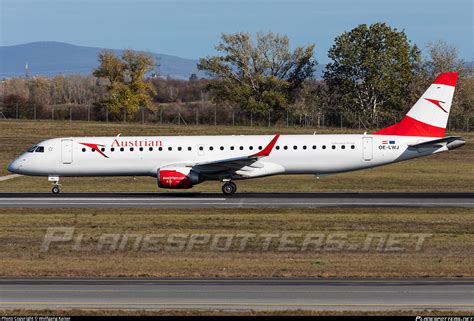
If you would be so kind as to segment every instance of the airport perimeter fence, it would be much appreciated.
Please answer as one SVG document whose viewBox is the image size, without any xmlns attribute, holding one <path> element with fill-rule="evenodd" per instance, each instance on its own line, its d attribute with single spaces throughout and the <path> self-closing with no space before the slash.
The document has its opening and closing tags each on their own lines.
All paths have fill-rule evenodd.
<svg viewBox="0 0 474 321">
<path fill-rule="evenodd" d="M 186 126 L 191 125 L 207 125 L 276 127 L 341 128 L 362 129 L 369 129 L 359 115 L 347 112 L 333 111 L 303 114 L 298 114 L 287 111 L 276 114 L 269 112 L 263 114 L 236 110 L 231 107 L 211 106 L 202 106 L 198 104 L 182 104 L 178 105 L 162 104 L 154 110 L 143 108 L 131 115 L 124 113 L 120 115 L 112 114 L 105 108 L 101 107 L 78 105 L 52 105 L 48 106 L 32 104 L 28 105 L 4 106 L 0 105 L 0 120 L 35 120 L 70 121 L 128 122 L 146 124 L 170 124 Z M 450 117 L 447 130 L 471 132 L 471 117 L 456 118 Z M 382 128 L 398 122 L 402 116 L 391 115 L 378 118 L 375 128 Z"/>
</svg>

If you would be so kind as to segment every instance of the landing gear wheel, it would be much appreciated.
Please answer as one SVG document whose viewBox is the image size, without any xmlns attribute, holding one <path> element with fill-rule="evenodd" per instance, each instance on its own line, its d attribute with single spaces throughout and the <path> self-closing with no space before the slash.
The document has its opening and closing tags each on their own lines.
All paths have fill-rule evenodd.
<svg viewBox="0 0 474 321">
<path fill-rule="evenodd" d="M 231 195 L 235 193 L 237 189 L 237 187 L 235 183 L 231 182 L 226 182 L 222 187 L 222 191 L 224 195 Z"/>
<path fill-rule="evenodd" d="M 53 194 L 59 194 L 60 192 L 60 187 L 58 186 L 53 186 L 52 191 Z"/>
</svg>

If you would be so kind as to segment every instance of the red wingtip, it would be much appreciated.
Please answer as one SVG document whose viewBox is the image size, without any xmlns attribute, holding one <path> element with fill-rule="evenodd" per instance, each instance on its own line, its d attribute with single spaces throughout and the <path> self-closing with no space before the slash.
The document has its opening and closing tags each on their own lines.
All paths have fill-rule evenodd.
<svg viewBox="0 0 474 321">
<path fill-rule="evenodd" d="M 439 84 L 456 87 L 456 82 L 458 77 L 458 73 L 456 72 L 447 72 L 440 74 L 435 80 L 433 83 L 434 84 Z"/>
<path fill-rule="evenodd" d="M 259 157 L 268 156 L 273 149 L 280 135 L 278 134 L 277 134 L 264 149 L 257 153 L 252 155 L 254 157 Z"/>
</svg>

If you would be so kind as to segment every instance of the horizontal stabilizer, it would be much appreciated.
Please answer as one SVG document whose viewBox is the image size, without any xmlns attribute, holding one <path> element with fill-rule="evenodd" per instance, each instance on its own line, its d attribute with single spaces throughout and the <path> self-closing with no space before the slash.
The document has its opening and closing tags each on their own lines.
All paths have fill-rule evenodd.
<svg viewBox="0 0 474 321">
<path fill-rule="evenodd" d="M 445 146 L 450 150 L 463 146 L 465 143 L 465 139 L 459 136 L 448 136 L 450 137 L 446 137 L 439 139 L 429 141 L 415 144 L 410 144 L 409 147 L 440 147 Z"/>
</svg>

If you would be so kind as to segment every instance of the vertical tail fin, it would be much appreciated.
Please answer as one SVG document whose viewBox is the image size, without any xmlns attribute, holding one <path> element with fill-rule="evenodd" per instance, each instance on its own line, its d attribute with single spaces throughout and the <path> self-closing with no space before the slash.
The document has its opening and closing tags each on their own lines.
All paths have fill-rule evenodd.
<svg viewBox="0 0 474 321">
<path fill-rule="evenodd" d="M 373 133 L 375 135 L 419 136 L 426 137 L 444 137 L 458 74 L 457 72 L 447 72 L 439 75 L 431 85 L 420 98 L 401 121 L 393 125 Z"/>
</svg>

